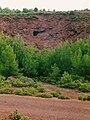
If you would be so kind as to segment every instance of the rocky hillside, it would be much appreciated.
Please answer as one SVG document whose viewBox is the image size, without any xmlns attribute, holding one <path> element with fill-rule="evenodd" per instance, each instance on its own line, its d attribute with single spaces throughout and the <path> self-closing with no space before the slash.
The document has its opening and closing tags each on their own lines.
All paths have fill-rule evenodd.
<svg viewBox="0 0 90 120">
<path fill-rule="evenodd" d="M 66 40 L 70 40 L 69 41 L 73 40 L 73 41 L 79 38 L 84 38 L 88 36 L 89 36 L 90 32 L 90 12 L 76 12 L 70 11 L 72 12 L 65 13 L 61 14 L 63 13 L 45 14 L 40 14 L 28 15 L 30 14 L 24 15 L 18 15 L 0 16 L 0 32 L 3 31 L 4 33 L 9 35 L 13 37 L 19 33 L 22 37 L 24 39 L 25 45 L 29 44 L 30 43 L 34 43 L 38 48 L 42 48 L 45 46 L 50 47 L 48 48 L 53 47 Z"/>
</svg>

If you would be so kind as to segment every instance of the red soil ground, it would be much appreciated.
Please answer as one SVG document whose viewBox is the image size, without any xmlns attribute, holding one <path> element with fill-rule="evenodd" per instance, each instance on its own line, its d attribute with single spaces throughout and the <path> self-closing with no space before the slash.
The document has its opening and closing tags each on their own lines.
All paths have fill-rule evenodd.
<svg viewBox="0 0 90 120">
<path fill-rule="evenodd" d="M 0 95 L 0 116 L 4 116 L 8 114 L 8 113 L 16 110 L 16 109 L 25 114 L 26 115 L 27 115 L 31 117 L 31 120 L 90 120 L 90 102 L 86 102 L 85 100 L 85 102 L 74 99 L 68 100 L 61 100 L 54 98 L 49 99 L 41 98 L 26 96 L 7 95 Z"/>
</svg>

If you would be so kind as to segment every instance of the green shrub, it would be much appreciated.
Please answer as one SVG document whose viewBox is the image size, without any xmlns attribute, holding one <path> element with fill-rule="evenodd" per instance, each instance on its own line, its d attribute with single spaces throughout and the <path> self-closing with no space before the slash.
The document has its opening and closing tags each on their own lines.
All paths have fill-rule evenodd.
<svg viewBox="0 0 90 120">
<path fill-rule="evenodd" d="M 19 77 L 20 81 L 21 81 L 25 83 L 26 82 L 32 82 L 34 85 L 34 80 L 32 78 L 23 76 L 21 76 Z"/>
<path fill-rule="evenodd" d="M 52 98 L 54 96 L 49 93 L 39 93 L 35 96 L 45 98 Z"/>
<path fill-rule="evenodd" d="M 36 83 L 32 86 L 34 87 L 40 92 L 44 92 L 45 90 L 44 86 L 39 82 L 34 82 Z"/>
<path fill-rule="evenodd" d="M 0 83 L 0 88 L 8 88 L 6 87 L 10 88 L 13 86 L 9 83 L 6 82 L 8 81 L 3 81 L 5 82 Z"/>
<path fill-rule="evenodd" d="M 62 95 L 60 95 L 59 94 L 58 99 L 70 99 L 70 97 Z"/>
<path fill-rule="evenodd" d="M 1 88 L 0 90 L 0 94 L 12 94 L 13 92 L 12 88 Z"/>
<path fill-rule="evenodd" d="M 12 120 L 29 120 L 29 118 L 23 115 L 16 110 L 17 111 L 15 111 L 11 113 L 10 112 L 9 119 Z"/>
<path fill-rule="evenodd" d="M 78 84 L 77 86 L 77 83 L 73 82 L 68 83 L 70 82 L 62 84 L 61 83 L 60 87 L 73 89 L 76 88 L 77 88 Z"/>
<path fill-rule="evenodd" d="M 28 87 L 32 86 L 32 82 L 28 81 L 30 82 L 24 82 L 18 79 L 11 81 L 12 85 L 12 86 L 17 87 Z"/>
<path fill-rule="evenodd" d="M 60 93 L 56 91 L 51 91 L 53 92 L 50 92 L 53 97 L 59 97 Z"/>
<path fill-rule="evenodd" d="M 19 95 L 25 95 L 34 96 L 39 92 L 34 88 L 23 88 L 21 89 L 16 90 L 15 89 L 14 94 Z"/>
<path fill-rule="evenodd" d="M 51 69 L 49 75 L 50 78 L 55 80 L 57 77 L 60 77 L 60 70 L 56 64 L 55 64 L 51 66 Z M 55 81 L 53 82 L 52 80 L 52 83 L 55 83 Z"/>
<path fill-rule="evenodd" d="M 84 81 L 84 77 L 80 76 L 76 74 L 76 75 L 73 74 L 71 75 L 73 80 L 75 81 L 79 80 L 77 81 Z"/>
<path fill-rule="evenodd" d="M 5 77 L 1 75 L 0 76 L 0 82 L 4 81 L 5 79 Z"/>
<path fill-rule="evenodd" d="M 64 72 L 61 78 L 60 82 L 61 86 L 63 84 L 71 83 L 72 82 L 72 78 L 70 74 L 68 72 Z"/>
<path fill-rule="evenodd" d="M 38 86 L 37 89 L 39 92 L 44 92 L 45 90 L 46 89 L 42 86 Z"/>
<path fill-rule="evenodd" d="M 79 95 L 78 100 L 83 100 L 83 98 L 84 97 L 80 96 Z"/>
<path fill-rule="evenodd" d="M 90 83 L 81 83 L 81 84 L 79 88 L 80 91 L 83 92 L 90 92 Z"/>
<path fill-rule="evenodd" d="M 88 101 L 90 101 L 90 95 L 88 95 L 87 98 Z"/>
<path fill-rule="evenodd" d="M 90 101 L 90 95 L 85 95 L 87 96 L 80 96 L 79 95 L 78 100 L 87 101 L 85 100 Z"/>
<path fill-rule="evenodd" d="M 22 89 L 18 89 L 14 91 L 14 94 L 17 95 L 24 95 L 24 93 Z"/>
</svg>

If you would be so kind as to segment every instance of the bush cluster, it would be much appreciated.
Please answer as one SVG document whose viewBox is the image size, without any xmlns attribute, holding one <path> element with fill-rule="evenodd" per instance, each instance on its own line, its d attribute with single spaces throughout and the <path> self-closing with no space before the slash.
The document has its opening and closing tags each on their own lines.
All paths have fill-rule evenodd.
<svg viewBox="0 0 90 120">
<path fill-rule="evenodd" d="M 30 78 L 26 77 L 21 77 L 17 78 L 13 80 L 7 80 L 9 79 L 0 82 L 0 94 L 9 94 L 24 95 L 34 96 L 38 93 L 43 93 L 45 90 L 44 86 L 39 82 L 35 81 Z"/>
<path fill-rule="evenodd" d="M 61 99 L 67 99 L 67 97 L 62 95 L 60 92 L 61 91 L 56 90 L 56 91 L 51 90 L 53 91 L 47 91 L 43 84 L 39 82 L 35 81 L 37 80 L 34 81 L 33 79 L 26 77 L 22 77 L 24 76 L 20 77 L 17 79 L 17 78 L 15 79 L 14 77 L 14 80 L 8 80 L 8 79 L 1 82 L 0 83 L 0 94 L 12 94 L 24 96 L 32 96 L 46 98 L 50 98 L 55 97 Z"/>
<path fill-rule="evenodd" d="M 2 33 L 0 35 L 0 74 L 4 76 L 5 76 L 5 78 L 1 78 L 0 76 L 0 81 L 4 80 L 2 79 L 7 79 L 8 76 L 18 76 L 21 74 L 22 74 L 29 77 L 39 79 L 37 80 L 47 82 L 52 84 L 56 84 L 61 87 L 70 88 L 77 88 L 82 91 L 86 91 L 85 90 L 81 90 L 83 89 L 83 86 L 87 86 L 87 91 L 90 91 L 90 86 L 88 86 L 90 78 L 90 37 L 84 40 L 79 40 L 73 43 L 66 42 L 51 50 L 45 48 L 42 50 L 41 51 L 31 45 L 24 47 L 24 44 L 22 39 L 18 34 L 12 41 L 12 38 Z M 22 80 L 20 81 L 17 80 L 12 82 L 12 85 L 17 87 L 21 87 L 32 86 L 33 82 L 32 84 L 31 81 L 27 80 L 29 82 L 25 83 L 22 83 Z M 42 90 L 44 89 L 39 87 L 38 90 L 40 91 L 44 91 Z"/>
<path fill-rule="evenodd" d="M 78 100 L 89 101 L 90 101 L 90 95 L 86 95 L 88 96 L 80 96 L 79 95 Z"/>
</svg>

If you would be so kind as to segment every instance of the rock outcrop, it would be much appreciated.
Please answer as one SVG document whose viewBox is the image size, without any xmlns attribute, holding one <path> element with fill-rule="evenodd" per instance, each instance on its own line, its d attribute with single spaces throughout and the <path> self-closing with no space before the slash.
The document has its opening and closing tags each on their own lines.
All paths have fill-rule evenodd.
<svg viewBox="0 0 90 120">
<path fill-rule="evenodd" d="M 61 15 L 57 14 L 58 15 L 36 15 L 18 16 L 0 16 L 0 31 L 3 31 L 4 33 L 9 35 L 13 37 L 19 33 L 22 37 L 26 46 L 27 45 L 30 43 L 34 43 L 38 48 L 44 48 L 42 47 L 46 46 L 50 48 L 56 46 L 61 42 L 65 41 L 66 40 L 75 40 L 79 38 L 83 38 L 89 36 L 90 32 L 90 18 L 89 16 L 81 19 L 79 17 L 78 19 L 80 20 L 73 20 L 76 18 L 72 18 L 72 16 L 65 15 Z M 85 14 L 81 14 L 81 16 L 85 16 Z"/>
</svg>

